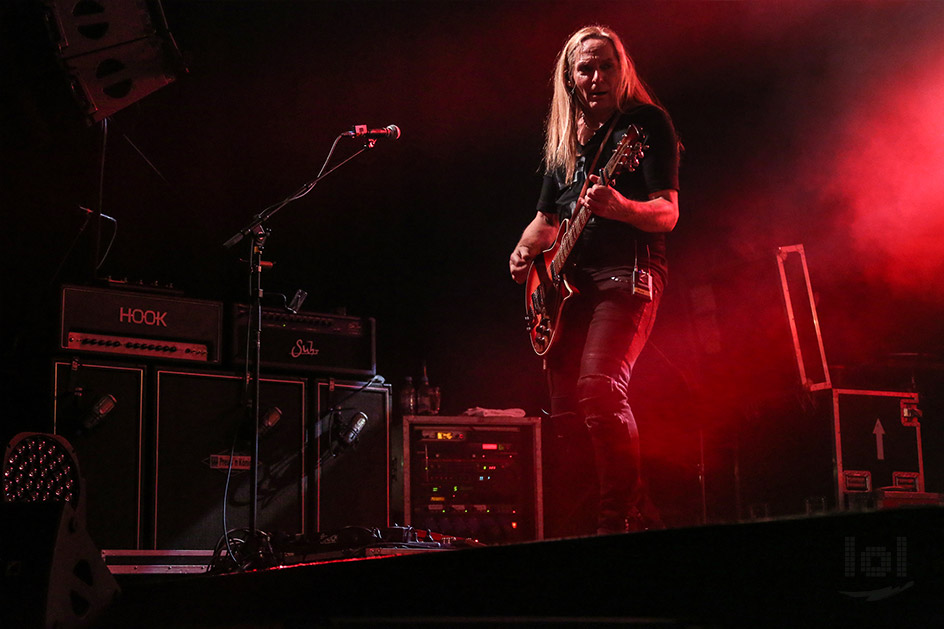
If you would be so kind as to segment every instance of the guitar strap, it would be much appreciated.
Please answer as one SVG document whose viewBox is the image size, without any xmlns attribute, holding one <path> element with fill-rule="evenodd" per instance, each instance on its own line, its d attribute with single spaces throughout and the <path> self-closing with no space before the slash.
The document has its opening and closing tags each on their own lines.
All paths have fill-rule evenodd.
<svg viewBox="0 0 944 629">
<path fill-rule="evenodd" d="M 590 174 L 595 172 L 596 167 L 598 163 L 604 147 L 608 142 L 615 128 L 617 121 L 620 116 L 615 114 L 607 129 L 606 133 L 601 142 L 589 169 L 585 171 L 585 179 L 578 200 L 584 196 L 589 185 L 589 178 Z"/>
</svg>

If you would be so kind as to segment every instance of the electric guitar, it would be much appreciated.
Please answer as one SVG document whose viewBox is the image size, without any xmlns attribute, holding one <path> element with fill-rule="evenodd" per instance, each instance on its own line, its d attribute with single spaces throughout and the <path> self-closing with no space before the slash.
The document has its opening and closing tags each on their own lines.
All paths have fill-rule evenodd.
<svg viewBox="0 0 944 629">
<path fill-rule="evenodd" d="M 565 276 L 566 265 L 571 252 L 592 214 L 589 210 L 578 204 L 572 217 L 562 221 L 554 244 L 533 259 L 525 282 L 526 292 L 525 298 L 526 320 L 533 349 L 539 356 L 546 354 L 560 335 L 561 315 L 565 303 L 576 291 L 570 285 Z M 640 127 L 631 125 L 604 167 L 597 173 L 602 185 L 611 185 L 616 176 L 623 171 L 631 172 L 636 169 L 644 155 L 646 136 Z M 589 176 L 583 186 L 579 198 L 583 199 L 589 186 Z"/>
</svg>

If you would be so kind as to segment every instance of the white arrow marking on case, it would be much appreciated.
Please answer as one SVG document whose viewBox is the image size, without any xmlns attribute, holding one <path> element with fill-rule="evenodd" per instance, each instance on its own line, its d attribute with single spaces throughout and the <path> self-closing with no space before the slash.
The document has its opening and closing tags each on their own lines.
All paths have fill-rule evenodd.
<svg viewBox="0 0 944 629">
<path fill-rule="evenodd" d="M 877 460 L 884 460 L 884 451 L 883 436 L 885 435 L 885 431 L 879 419 L 877 419 L 872 432 L 875 436 L 876 440 Z"/>
</svg>

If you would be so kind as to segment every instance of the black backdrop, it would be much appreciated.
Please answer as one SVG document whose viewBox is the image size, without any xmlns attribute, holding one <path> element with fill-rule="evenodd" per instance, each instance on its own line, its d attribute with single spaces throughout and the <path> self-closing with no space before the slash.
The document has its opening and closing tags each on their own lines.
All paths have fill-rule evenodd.
<svg viewBox="0 0 944 629">
<path fill-rule="evenodd" d="M 417 374 L 424 359 L 448 413 L 474 406 L 520 407 L 537 414 L 544 404 L 540 362 L 530 351 L 524 331 L 521 290 L 508 279 L 507 256 L 534 210 L 551 65 L 566 35 L 586 22 L 606 22 L 622 34 L 642 73 L 671 113 L 684 143 L 680 223 L 670 239 L 671 280 L 651 345 L 641 359 L 633 389 L 643 433 L 692 436 L 711 409 L 698 408 L 700 351 L 692 330 L 692 278 L 725 272 L 780 245 L 805 244 L 829 358 L 838 374 L 880 374 L 857 382 L 869 387 L 906 386 L 914 373 L 919 385 L 932 390 L 940 381 L 943 252 L 929 236 L 940 225 L 942 195 L 924 194 L 944 156 L 919 141 L 941 128 L 939 108 L 922 106 L 942 85 L 916 80 L 942 67 L 944 6 L 926 2 L 755 3 L 745 2 L 183 2 L 164 0 L 165 15 L 190 72 L 111 118 L 102 172 L 102 127 L 79 123 L 41 29 L 28 22 L 30 2 L 10 2 L 4 12 L 4 95 L 2 189 L 4 275 L 2 339 L 7 406 L 5 430 L 48 427 L 48 348 L 59 283 L 88 279 L 89 233 L 69 248 L 84 219 L 77 206 L 93 207 L 101 199 L 103 212 L 118 219 L 118 236 L 99 274 L 176 285 L 189 297 L 245 301 L 244 251 L 225 251 L 220 245 L 256 213 L 315 176 L 335 136 L 355 124 L 400 126 L 402 139 L 379 143 L 272 218 L 266 258 L 277 263 L 263 278 L 268 292 L 308 291 L 305 310 L 377 317 L 379 371 L 392 383 Z M 357 144 L 345 143 L 336 156 L 347 156 Z M 871 206 L 882 220 L 861 220 Z M 695 455 L 683 448 L 683 466 Z"/>
</svg>

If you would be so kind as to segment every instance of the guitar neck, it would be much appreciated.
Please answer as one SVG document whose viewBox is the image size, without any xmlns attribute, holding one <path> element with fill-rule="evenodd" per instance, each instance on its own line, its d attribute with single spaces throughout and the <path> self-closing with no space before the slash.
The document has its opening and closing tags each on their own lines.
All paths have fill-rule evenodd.
<svg viewBox="0 0 944 629">
<path fill-rule="evenodd" d="M 584 207 L 580 207 L 568 226 L 567 230 L 562 239 L 559 247 L 551 262 L 550 267 L 555 276 L 559 276 L 572 250 L 580 236 L 590 217 L 591 213 Z"/>
<path fill-rule="evenodd" d="M 620 166 L 620 162 L 611 160 L 601 170 L 599 174 L 602 185 L 609 186 L 618 169 Z"/>
</svg>

